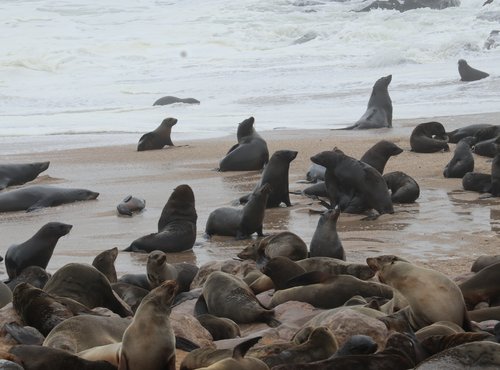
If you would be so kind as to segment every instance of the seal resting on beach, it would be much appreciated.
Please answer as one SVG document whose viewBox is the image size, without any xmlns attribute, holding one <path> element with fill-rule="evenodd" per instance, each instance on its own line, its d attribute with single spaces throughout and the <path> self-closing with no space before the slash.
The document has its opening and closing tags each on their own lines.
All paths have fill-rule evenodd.
<svg viewBox="0 0 500 370">
<path fill-rule="evenodd" d="M 161 285 L 164 281 L 171 280 L 175 280 L 178 286 L 177 292 L 189 291 L 190 285 L 199 268 L 195 265 L 183 262 L 181 263 L 171 264 L 167 262 L 167 255 L 163 252 L 158 250 L 149 253 L 146 267 L 148 280 L 152 289 Z"/>
<path fill-rule="evenodd" d="M 0 212 L 8 212 L 24 210 L 29 212 L 46 207 L 52 207 L 67 203 L 71 203 L 77 201 L 92 200 L 98 197 L 99 193 L 84 189 L 70 188 L 64 188 L 49 186 L 33 185 L 31 186 L 14 190 L 0 194 Z"/>
<path fill-rule="evenodd" d="M 153 106 L 155 106 L 160 105 L 160 106 L 173 104 L 175 103 L 196 104 L 200 104 L 200 101 L 196 99 L 192 98 L 180 98 L 173 96 L 165 96 L 161 98 L 160 98 L 154 102 Z"/>
<path fill-rule="evenodd" d="M 40 162 L 21 164 L 6 164 L 0 165 L 0 190 L 1 190 L 9 186 L 17 185 L 21 185 L 25 183 L 33 180 L 42 172 L 46 170 L 49 166 L 50 162 Z"/>
<path fill-rule="evenodd" d="M 7 251 L 5 257 L 5 262 L 7 273 L 10 279 L 17 277 L 24 269 L 30 266 L 38 266 L 45 269 L 49 262 L 59 238 L 69 233 L 72 228 L 72 225 L 56 222 L 50 222 L 46 224 L 29 239 L 23 243 L 10 246 Z"/>
<path fill-rule="evenodd" d="M 132 216 L 134 212 L 135 213 L 139 213 L 140 212 L 144 209 L 146 204 L 145 200 L 130 195 L 126 197 L 118 204 L 117 208 L 117 212 L 121 215 Z"/>
<path fill-rule="evenodd" d="M 269 153 L 266 141 L 255 131 L 253 126 L 255 121 L 254 117 L 250 117 L 239 124 L 237 132 L 237 137 L 238 143 L 231 147 L 224 158 L 219 162 L 219 171 L 244 171 L 261 170 L 268 161 L 269 159 Z"/>
<path fill-rule="evenodd" d="M 414 128 L 411 134 L 410 139 L 411 150 L 418 153 L 432 153 L 442 151 L 449 151 L 448 140 L 444 127 L 441 123 L 433 121 L 419 124 Z"/>
<path fill-rule="evenodd" d="M 346 261 L 345 252 L 339 237 L 338 236 L 336 227 L 338 218 L 340 214 L 340 209 L 336 208 L 335 210 L 330 209 L 324 212 L 319 218 L 317 226 L 310 243 L 310 257 L 328 257 L 340 259 Z"/>
<path fill-rule="evenodd" d="M 98 254 L 93 260 L 92 265 L 93 266 L 107 277 L 110 283 L 117 283 L 117 275 L 116 270 L 114 264 L 118 255 L 118 249 L 115 247 L 104 251 Z"/>
<path fill-rule="evenodd" d="M 256 231 L 259 236 L 263 236 L 262 228 L 266 206 L 267 199 L 271 191 L 271 186 L 266 183 L 253 191 L 248 201 L 242 209 L 237 208 L 225 207 L 219 208 L 211 212 L 207 220 L 205 232 L 210 236 L 215 234 L 216 235 L 236 236 L 236 238 L 240 239 L 248 237 Z"/>
<path fill-rule="evenodd" d="M 470 173 L 466 173 L 462 179 L 462 185 L 464 190 L 473 191 L 481 193 L 487 193 L 491 192 L 491 175 L 489 174 L 478 173 L 472 172 L 468 172 Z"/>
<path fill-rule="evenodd" d="M 195 201 L 194 194 L 190 186 L 184 184 L 176 187 L 164 207 L 158 223 L 158 232 L 149 234 L 135 240 L 131 244 L 125 251 L 131 251 L 136 252 L 140 251 L 148 253 L 155 250 L 160 250 L 165 253 L 172 252 L 181 252 L 192 248 L 196 239 L 196 228 L 197 214 L 195 208 Z"/>
<path fill-rule="evenodd" d="M 166 145 L 170 146 L 174 146 L 174 145 L 171 139 L 171 131 L 173 126 L 177 123 L 177 119 L 169 117 L 163 120 L 161 124 L 153 131 L 145 134 L 139 139 L 139 142 L 137 147 L 137 151 L 141 151 L 161 149 Z"/>
<path fill-rule="evenodd" d="M 481 130 L 487 128 L 494 126 L 490 124 L 472 124 L 474 125 L 469 125 L 446 133 L 449 139 L 448 143 L 457 143 L 464 138 L 468 137 L 469 136 L 475 136 L 476 133 Z"/>
<path fill-rule="evenodd" d="M 480 302 L 489 302 L 492 306 L 499 302 L 500 296 L 500 286 L 495 283 L 500 278 L 500 262 L 497 262 L 482 269 L 474 275 L 459 285 L 461 291 L 467 306 L 469 310 L 473 310 L 476 305 Z"/>
<path fill-rule="evenodd" d="M 460 59 L 458 62 L 458 69 L 461 79 L 461 81 L 474 81 L 482 79 L 488 77 L 489 75 L 488 73 L 475 69 L 469 66 L 465 59 Z"/>
<path fill-rule="evenodd" d="M 420 189 L 418 184 L 413 178 L 406 174 L 400 171 L 396 171 L 382 175 L 391 193 L 391 199 L 393 203 L 413 203 L 419 197 L 420 193 Z"/>
<path fill-rule="evenodd" d="M 387 127 L 388 128 L 392 128 L 392 117 L 393 111 L 392 102 L 388 92 L 388 86 L 392 79 L 392 75 L 388 75 L 377 80 L 373 87 L 366 111 L 362 117 L 352 126 L 345 128 L 346 129 L 370 129 Z"/>
<path fill-rule="evenodd" d="M 443 172 L 444 177 L 449 178 L 463 178 L 464 175 L 469 172 L 472 172 L 474 168 L 474 159 L 472 153 L 471 148 L 474 138 L 472 137 L 467 137 L 459 141 L 459 142 L 456 146 L 453 157 L 450 161 L 446 166 Z"/>
</svg>

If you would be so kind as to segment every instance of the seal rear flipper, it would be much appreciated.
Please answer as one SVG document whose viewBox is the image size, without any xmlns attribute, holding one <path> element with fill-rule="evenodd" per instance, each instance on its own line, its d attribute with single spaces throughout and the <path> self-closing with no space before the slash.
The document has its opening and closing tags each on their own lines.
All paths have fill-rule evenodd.
<svg viewBox="0 0 500 370">
<path fill-rule="evenodd" d="M 197 300 L 195 304 L 194 310 L 193 310 L 195 318 L 197 316 L 199 316 L 205 314 L 209 314 L 208 306 L 207 305 L 205 299 L 203 295 L 200 295 Z"/>
<path fill-rule="evenodd" d="M 241 359 L 245 356 L 249 349 L 255 345 L 262 337 L 263 336 L 259 336 L 252 338 L 241 343 L 236 346 L 233 351 L 233 359 Z"/>
<path fill-rule="evenodd" d="M 286 284 L 287 289 L 298 286 L 310 285 L 320 283 L 331 277 L 331 275 L 321 271 L 310 271 L 312 272 L 307 272 L 298 276 L 296 276 L 288 280 Z"/>
<path fill-rule="evenodd" d="M 29 326 L 22 326 L 15 322 L 5 324 L 5 331 L 13 337 L 19 344 L 34 345 L 42 345 L 45 338 L 36 328 Z"/>
<path fill-rule="evenodd" d="M 180 349 L 184 351 L 189 352 L 193 351 L 196 349 L 200 348 L 197 344 L 193 342 L 186 338 L 178 336 L 175 336 L 176 340 L 175 345 L 176 345 L 176 349 Z"/>
</svg>

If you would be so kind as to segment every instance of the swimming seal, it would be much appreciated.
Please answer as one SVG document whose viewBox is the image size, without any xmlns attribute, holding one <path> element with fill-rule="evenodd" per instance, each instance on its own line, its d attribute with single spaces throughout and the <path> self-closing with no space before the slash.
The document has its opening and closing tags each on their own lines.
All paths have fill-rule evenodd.
<svg viewBox="0 0 500 370">
<path fill-rule="evenodd" d="M 140 212 L 144 209 L 146 204 L 145 200 L 134 197 L 132 195 L 128 195 L 130 196 L 125 197 L 122 201 L 117 207 L 117 211 L 120 215 L 124 215 L 131 216 L 135 213 L 139 213 Z"/>
<path fill-rule="evenodd" d="M 174 145 L 171 139 L 171 131 L 173 126 L 177 123 L 177 119 L 169 117 L 163 120 L 161 124 L 154 131 L 144 134 L 140 139 L 137 147 L 137 151 L 141 151 L 162 149 L 166 145 L 170 146 L 174 146 Z"/>
<path fill-rule="evenodd" d="M 237 135 L 238 143 L 231 147 L 224 158 L 219 162 L 219 171 L 249 171 L 262 169 L 269 159 L 269 153 L 266 141 L 255 131 L 253 126 L 255 121 L 254 117 L 251 117 L 241 122 L 238 126 Z"/>
<path fill-rule="evenodd" d="M 92 200 L 98 197 L 99 193 L 84 189 L 61 188 L 52 186 L 32 185 L 27 187 L 0 194 L 0 212 L 8 212 L 24 210 L 29 212 L 46 207 L 52 207 L 67 203 L 71 203 L 77 201 Z"/>
<path fill-rule="evenodd" d="M 33 180 L 42 172 L 46 170 L 49 166 L 50 162 L 40 162 L 21 164 L 8 164 L 0 165 L 0 190 L 1 190 L 9 186 L 17 185 L 21 185 L 25 183 Z"/>
<path fill-rule="evenodd" d="M 377 80 L 373 87 L 366 111 L 360 119 L 353 125 L 344 129 L 370 129 L 387 127 L 388 128 L 392 128 L 392 115 L 393 111 L 392 102 L 388 92 L 388 86 L 392 79 L 392 75 L 388 75 Z"/>
<path fill-rule="evenodd" d="M 146 235 L 133 241 L 125 251 L 142 251 L 148 253 L 155 250 L 160 250 L 166 253 L 171 252 L 181 252 L 192 248 L 196 239 L 196 225 L 197 217 L 194 194 L 190 186 L 184 184 L 176 187 L 164 207 L 158 223 L 158 232 Z"/>
<path fill-rule="evenodd" d="M 328 257 L 340 259 L 346 261 L 345 252 L 340 239 L 337 233 L 337 221 L 340 214 L 340 209 L 336 208 L 335 210 L 330 209 L 324 212 L 319 218 L 317 226 L 310 243 L 310 257 Z"/>
<path fill-rule="evenodd" d="M 210 236 L 215 234 L 217 235 L 236 236 L 236 238 L 241 239 L 248 237 L 256 231 L 259 236 L 263 236 L 262 229 L 267 200 L 269 195 L 272 190 L 270 185 L 266 183 L 258 188 L 250 195 L 249 200 L 242 209 L 226 207 L 219 208 L 211 212 L 207 220 L 205 232 Z"/>
<path fill-rule="evenodd" d="M 469 66 L 465 59 L 460 59 L 458 62 L 458 69 L 461 79 L 461 81 L 474 81 L 482 79 L 488 77 L 489 75 L 488 73 L 475 69 Z"/>
<path fill-rule="evenodd" d="M 464 175 L 469 172 L 472 172 L 474 168 L 474 159 L 472 153 L 471 148 L 474 138 L 472 137 L 467 137 L 459 141 L 459 142 L 456 146 L 453 157 L 450 161 L 446 166 L 443 172 L 443 176 L 446 178 L 463 178 Z"/>
<path fill-rule="evenodd" d="M 161 98 L 160 98 L 154 102 L 153 106 L 161 105 L 168 105 L 176 103 L 195 104 L 200 104 L 200 101 L 196 99 L 192 98 L 180 98 L 172 96 L 165 96 Z"/>
<path fill-rule="evenodd" d="M 406 174 L 400 171 L 396 171 L 382 175 L 391 193 L 391 199 L 393 203 L 413 203 L 419 197 L 420 193 L 419 185 L 413 178 Z"/>
<path fill-rule="evenodd" d="M 444 127 L 441 123 L 433 121 L 419 124 L 414 128 L 411 134 L 410 139 L 411 150 L 418 153 L 432 153 L 442 151 L 449 151 L 448 140 Z"/>
<path fill-rule="evenodd" d="M 30 266 L 38 266 L 45 269 L 49 262 L 59 238 L 69 233 L 72 228 L 72 225 L 56 222 L 49 222 L 42 227 L 36 234 L 26 241 L 20 244 L 16 244 L 9 247 L 5 256 L 5 265 L 10 279 L 17 277 L 24 269 Z"/>
<path fill-rule="evenodd" d="M 107 277 L 110 283 L 117 283 L 117 275 L 116 270 L 114 264 L 118 255 L 118 249 L 115 247 L 108 250 L 103 251 L 94 258 L 92 265 L 93 266 Z"/>
</svg>

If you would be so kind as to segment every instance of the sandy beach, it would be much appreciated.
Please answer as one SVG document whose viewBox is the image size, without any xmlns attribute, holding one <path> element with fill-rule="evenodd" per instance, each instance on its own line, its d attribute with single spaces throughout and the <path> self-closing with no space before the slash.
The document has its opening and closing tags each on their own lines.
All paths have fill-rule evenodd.
<svg viewBox="0 0 500 370">
<path fill-rule="evenodd" d="M 3 257 L 9 245 L 26 241 L 46 222 L 59 221 L 74 225 L 70 233 L 59 240 L 47 270 L 53 272 L 68 262 L 90 263 L 100 251 L 114 247 L 123 250 L 136 238 L 155 231 L 161 211 L 172 191 L 178 184 L 188 184 L 194 189 L 198 219 L 198 238 L 192 251 L 171 255 L 170 262 L 187 261 L 200 265 L 207 261 L 233 258 L 242 248 L 256 239 L 240 241 L 227 237 L 218 237 L 208 240 L 203 235 L 208 214 L 216 208 L 229 205 L 252 189 L 261 174 L 257 172 L 214 172 L 219 161 L 236 141 L 234 132 L 224 138 L 177 142 L 174 128 L 172 138 L 175 145 L 186 145 L 147 152 L 136 152 L 136 145 L 104 146 L 44 152 L 36 141 L 32 143 L 36 153 L 3 155 L 3 163 L 18 163 L 50 160 L 50 167 L 33 183 L 86 188 L 101 193 L 97 200 L 70 204 L 29 213 L 19 212 L 0 214 L 2 237 L 0 253 Z M 385 171 L 404 171 L 420 184 L 421 196 L 414 205 L 395 205 L 394 215 L 384 215 L 375 221 L 361 221 L 362 215 L 341 214 L 338 230 L 349 261 L 364 262 L 367 257 L 383 254 L 396 254 L 421 265 L 429 266 L 453 276 L 468 271 L 473 260 L 481 254 L 497 254 L 500 223 L 500 204 L 497 198 L 479 199 L 479 194 L 463 191 L 460 179 L 445 179 L 441 173 L 452 156 L 455 145 L 450 144 L 451 152 L 419 155 L 410 151 L 409 137 L 414 125 L 431 119 L 420 119 L 394 121 L 394 129 L 382 129 L 362 132 L 321 130 L 272 131 L 260 132 L 267 142 L 271 153 L 280 149 L 298 150 L 299 154 L 291 164 L 289 178 L 291 191 L 302 189 L 309 185 L 301 183 L 310 165 L 310 156 L 336 146 L 357 159 L 372 145 L 383 139 L 393 141 L 405 151 L 389 160 Z M 309 243 L 316 227 L 319 215 L 309 213 L 309 209 L 321 209 L 318 203 L 304 196 L 291 195 L 292 207 L 266 210 L 264 233 L 269 234 L 284 230 L 291 230 Z M 500 114 L 485 114 L 435 118 L 449 130 L 475 123 L 497 124 Z M 146 254 L 120 252 L 116 264 L 118 274 L 145 272 Z M 118 217 L 115 206 L 128 194 L 146 199 L 146 211 L 132 217 Z M 491 165 L 487 158 L 475 156 L 475 171 L 489 173 Z M 7 277 L 3 264 L 0 270 L 3 279 Z"/>
</svg>

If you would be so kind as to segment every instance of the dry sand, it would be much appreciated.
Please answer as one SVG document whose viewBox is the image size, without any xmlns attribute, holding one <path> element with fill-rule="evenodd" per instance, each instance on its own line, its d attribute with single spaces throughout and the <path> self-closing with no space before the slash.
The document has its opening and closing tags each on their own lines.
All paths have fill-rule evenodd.
<svg viewBox="0 0 500 370">
<path fill-rule="evenodd" d="M 172 255 L 171 261 L 186 261 L 201 264 L 210 260 L 231 258 L 246 245 L 254 240 L 239 241 L 226 237 L 216 237 L 209 241 L 203 235 L 207 217 L 213 209 L 228 205 L 251 190 L 261 175 L 257 172 L 217 172 L 213 170 L 227 151 L 236 141 L 234 133 L 225 138 L 184 142 L 175 142 L 175 127 L 172 136 L 174 143 L 189 145 L 148 152 L 136 152 L 135 145 L 115 146 L 41 152 L 36 141 L 37 154 L 4 155 L 1 162 L 10 163 L 50 160 L 50 168 L 33 183 L 86 188 L 100 192 L 98 200 L 64 205 L 31 213 L 18 212 L 0 214 L 2 240 L 0 254 L 4 255 L 9 245 L 27 240 L 44 224 L 53 220 L 75 225 L 70 234 L 60 239 L 47 269 L 52 272 L 69 262 L 90 263 L 100 251 L 114 247 L 124 249 L 136 238 L 155 231 L 162 208 L 175 187 L 180 184 L 188 184 L 194 189 L 198 219 L 198 235 L 196 244 L 192 251 Z M 381 139 L 391 140 L 406 151 L 388 161 L 386 171 L 403 171 L 416 179 L 421 189 L 421 197 L 413 205 L 395 205 L 394 215 L 384 215 L 375 221 L 361 221 L 362 215 L 341 215 L 338 228 L 349 261 L 362 262 L 368 257 L 383 254 L 396 254 L 422 265 L 430 266 L 451 275 L 468 271 L 471 263 L 478 255 L 497 254 L 500 211 L 500 201 L 495 198 L 487 200 L 479 199 L 479 194 L 462 191 L 461 179 L 445 179 L 441 173 L 453 154 L 454 144 L 447 153 L 421 154 L 410 152 L 409 137 L 413 126 L 428 119 L 394 121 L 395 128 L 360 132 L 351 131 L 309 130 L 260 132 L 268 143 L 270 153 L 280 149 L 298 150 L 299 154 L 290 169 L 290 190 L 300 190 L 309 185 L 296 182 L 303 179 L 310 165 L 309 156 L 336 146 L 357 159 L 370 147 Z M 284 230 L 295 232 L 309 244 L 320 216 L 308 213 L 310 208 L 321 209 L 317 202 L 303 196 L 291 195 L 292 207 L 267 210 L 264 224 L 264 233 L 273 233 Z M 121 252 L 116 263 L 118 274 L 145 272 L 146 254 Z M 474 123 L 498 123 L 499 113 L 438 118 L 448 130 Z M 131 218 L 117 216 L 116 205 L 129 194 L 146 199 L 146 211 Z M 476 171 L 489 173 L 491 165 L 487 158 L 476 156 Z M 0 272 L 6 278 L 3 266 Z"/>
</svg>

